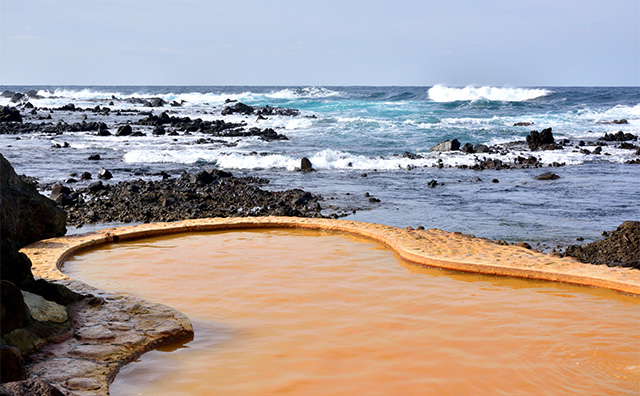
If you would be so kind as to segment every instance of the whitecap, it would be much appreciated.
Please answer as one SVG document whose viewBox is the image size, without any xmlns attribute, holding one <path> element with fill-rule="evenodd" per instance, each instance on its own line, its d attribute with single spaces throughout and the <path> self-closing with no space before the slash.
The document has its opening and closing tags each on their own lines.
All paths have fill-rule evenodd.
<svg viewBox="0 0 640 396">
<path fill-rule="evenodd" d="M 535 89 L 485 86 L 479 87 L 467 86 L 463 88 L 453 88 L 437 84 L 428 90 L 428 98 L 435 102 L 475 101 L 494 101 L 517 102 L 529 100 L 548 95 L 553 92 L 548 90 L 539 88 Z"/>
</svg>

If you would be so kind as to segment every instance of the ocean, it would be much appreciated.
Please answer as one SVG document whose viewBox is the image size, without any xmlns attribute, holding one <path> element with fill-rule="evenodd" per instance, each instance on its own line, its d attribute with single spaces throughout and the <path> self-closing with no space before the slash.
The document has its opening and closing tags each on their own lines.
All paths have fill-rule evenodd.
<svg viewBox="0 0 640 396">
<path fill-rule="evenodd" d="M 64 183 L 71 173 L 96 172 L 103 166 L 114 174 L 111 183 L 138 178 L 157 178 L 160 171 L 178 177 L 182 171 L 216 168 L 227 170 L 237 176 L 250 175 L 270 179 L 269 189 L 300 188 L 323 196 L 327 213 L 333 210 L 350 211 L 346 219 L 407 227 L 437 228 L 512 242 L 526 241 L 542 249 L 576 243 L 576 237 L 588 242 L 601 238 L 601 231 L 614 229 L 624 220 L 640 220 L 640 165 L 624 163 L 639 158 L 634 149 L 619 148 L 619 142 L 608 142 L 600 154 L 588 154 L 605 134 L 621 131 L 640 137 L 640 87 L 450 87 L 438 85 L 431 87 L 369 87 L 117 86 L 0 86 L 0 91 L 38 91 L 38 99 L 29 99 L 36 111 L 20 109 L 25 122 L 64 122 L 104 121 L 112 132 L 127 122 L 147 136 L 96 136 L 94 132 L 37 133 L 17 135 L 0 135 L 0 151 L 12 164 L 18 173 L 38 178 L 44 193 L 55 183 Z M 200 133 L 153 136 L 152 127 L 134 124 L 146 116 L 128 110 L 168 114 L 172 116 L 245 123 L 247 127 L 272 128 L 289 139 L 269 142 L 253 137 L 230 137 L 210 139 Z M 525 140 L 530 131 L 551 128 L 555 139 L 571 141 L 560 150 L 530 152 L 526 146 L 510 146 L 506 143 Z M 292 116 L 220 115 L 229 100 L 251 105 L 300 109 L 300 115 Z M 507 162 L 533 154 L 544 167 L 529 169 L 474 170 L 462 169 L 488 157 Z M 429 148 L 446 139 L 457 139 L 462 144 L 506 145 L 509 149 L 499 154 L 466 154 L 460 151 L 431 152 Z M 107 116 L 88 111 L 45 111 L 71 103 L 80 108 L 108 107 L 112 110 Z M 309 158 L 316 172 L 304 173 L 294 171 L 303 157 Z M 144 101 L 155 97 L 182 106 L 147 107 Z M 555 180 L 535 180 L 534 176 L 550 171 L 561 177 Z M 91 154 L 100 154 L 100 162 L 86 160 Z M 0 97 L 0 105 L 10 105 L 10 97 Z M 565 166 L 550 167 L 554 162 Z"/>
</svg>

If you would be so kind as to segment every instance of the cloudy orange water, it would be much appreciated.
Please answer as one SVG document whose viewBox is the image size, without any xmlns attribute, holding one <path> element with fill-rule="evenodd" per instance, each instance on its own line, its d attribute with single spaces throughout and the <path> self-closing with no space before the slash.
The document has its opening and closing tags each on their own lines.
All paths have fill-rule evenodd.
<svg viewBox="0 0 640 396">
<path fill-rule="evenodd" d="M 420 267 L 402 260 L 381 245 L 362 238 L 323 232 L 292 230 L 265 230 L 176 235 L 115 244 L 74 256 L 64 266 L 63 272 L 98 287 L 132 294 L 179 309 L 192 319 L 196 335 L 192 342 L 148 353 L 122 370 L 111 387 L 111 395 L 446 395 L 637 395 L 640 391 L 640 298 L 606 290 L 552 283 L 463 273 Z"/>
</svg>

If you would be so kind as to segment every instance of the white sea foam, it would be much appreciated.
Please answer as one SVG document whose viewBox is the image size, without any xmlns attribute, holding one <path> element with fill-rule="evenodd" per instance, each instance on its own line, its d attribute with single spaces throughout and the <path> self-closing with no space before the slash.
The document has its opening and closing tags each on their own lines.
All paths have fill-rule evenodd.
<svg viewBox="0 0 640 396">
<path fill-rule="evenodd" d="M 483 86 L 484 87 L 475 87 L 469 86 L 462 88 L 453 88 L 444 86 L 439 84 L 432 87 L 428 90 L 428 96 L 432 101 L 437 102 L 472 101 L 484 100 L 495 101 L 519 102 L 529 100 L 548 95 L 551 91 L 544 89 L 533 89 Z"/>
<path fill-rule="evenodd" d="M 319 98 L 332 97 L 341 94 L 337 91 L 332 90 L 322 87 L 314 87 L 310 87 L 291 89 L 289 88 L 265 95 L 269 98 L 278 99 L 288 99 Z"/>
</svg>

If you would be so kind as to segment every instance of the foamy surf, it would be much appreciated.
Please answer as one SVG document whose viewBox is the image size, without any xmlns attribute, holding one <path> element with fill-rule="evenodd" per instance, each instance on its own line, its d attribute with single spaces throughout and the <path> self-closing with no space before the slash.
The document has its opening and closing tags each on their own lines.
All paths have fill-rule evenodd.
<svg viewBox="0 0 640 396">
<path fill-rule="evenodd" d="M 520 102 L 534 99 L 548 95 L 553 92 L 546 89 L 537 88 L 533 89 L 522 88 L 494 87 L 487 86 L 479 87 L 467 86 L 463 88 L 456 88 L 443 86 L 438 84 L 432 87 L 428 91 L 428 95 L 429 99 L 435 102 L 477 101 L 482 100 L 509 102 Z"/>
</svg>

